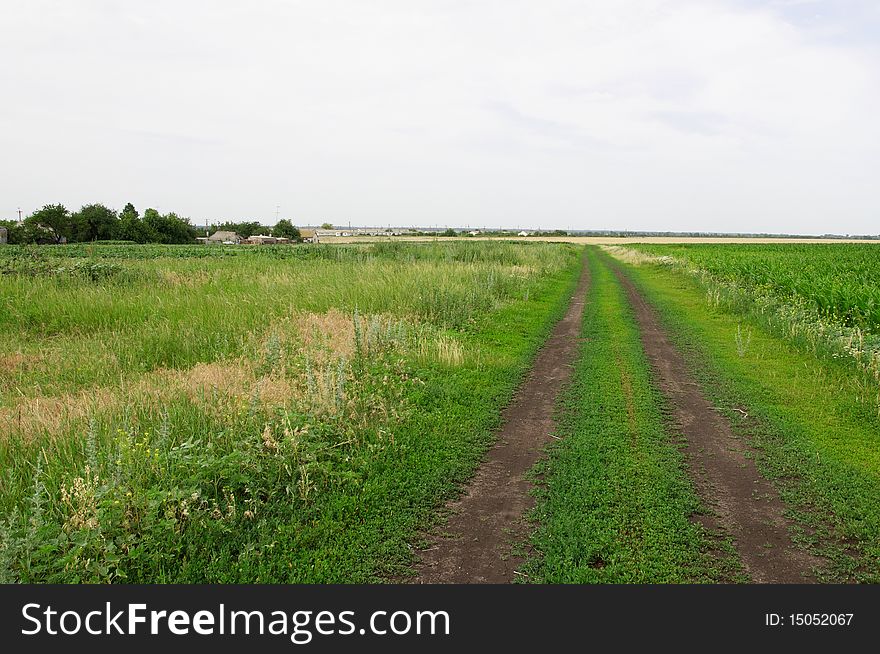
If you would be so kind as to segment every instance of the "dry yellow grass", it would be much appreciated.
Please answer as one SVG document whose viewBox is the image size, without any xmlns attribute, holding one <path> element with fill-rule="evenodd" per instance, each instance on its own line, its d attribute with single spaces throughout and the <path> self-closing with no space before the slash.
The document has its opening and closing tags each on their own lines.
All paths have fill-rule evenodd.
<svg viewBox="0 0 880 654">
<path fill-rule="evenodd" d="M 656 263 L 671 262 L 675 260 L 671 257 L 650 255 L 637 250 L 615 245 L 613 246 L 604 245 L 600 247 L 614 257 L 626 263 L 634 265 L 641 265 L 647 263 Z"/>
<path fill-rule="evenodd" d="M 327 312 L 322 314 L 312 313 L 295 313 L 291 321 L 304 349 L 310 352 L 328 352 L 336 357 L 343 356 L 350 358 L 355 350 L 355 335 L 354 322 L 350 314 L 345 314 L 335 309 L 331 309 Z"/>
<path fill-rule="evenodd" d="M 159 273 L 163 282 L 172 286 L 177 286 L 196 287 L 210 281 L 211 275 L 204 271 L 190 271 L 184 274 L 174 270 L 166 269 L 161 269 Z"/>
<path fill-rule="evenodd" d="M 418 344 L 418 354 L 421 359 L 431 361 L 436 361 L 449 366 L 457 366 L 462 364 L 464 360 L 464 351 L 460 343 L 454 339 L 443 334 L 435 335 L 426 334 L 419 339 Z"/>
<path fill-rule="evenodd" d="M 109 388 L 97 387 L 65 395 L 19 397 L 6 407 L 0 408 L 0 436 L 15 435 L 28 440 L 40 436 L 56 437 L 75 428 L 84 428 L 92 416 L 115 416 L 125 407 L 139 406 L 150 411 L 159 411 L 170 401 L 184 397 L 216 418 L 233 415 L 244 406 L 254 401 L 263 409 L 279 408 L 295 403 L 321 414 L 335 413 L 345 407 L 344 379 L 347 363 L 355 353 L 355 328 L 352 316 L 335 310 L 324 313 L 298 313 L 290 317 L 288 325 L 276 324 L 262 340 L 257 357 L 200 363 L 188 369 L 162 369 L 143 374 L 134 382 Z M 280 365 L 277 370 L 263 371 L 259 362 L 267 351 L 272 334 L 293 337 L 309 360 L 308 367 L 286 373 Z M 1 359 L 5 368 L 16 369 L 28 359 L 25 355 L 11 354 Z M 373 316 L 364 319 L 364 324 L 380 330 L 388 327 L 391 319 Z M 455 361 L 454 344 L 445 344 L 443 357 Z M 372 344 L 367 333 L 362 346 L 367 354 Z"/>
<path fill-rule="evenodd" d="M 0 435 L 6 436 L 13 433 L 19 434 L 28 439 L 40 434 L 56 435 L 64 431 L 72 424 L 86 421 L 88 417 L 116 403 L 116 394 L 106 389 L 91 389 L 87 391 L 54 397 L 31 397 L 23 398 L 11 407 L 0 408 Z"/>
<path fill-rule="evenodd" d="M 20 352 L 14 352 L 6 354 L 0 354 L 0 373 L 14 373 L 33 365 L 41 360 L 40 355 L 27 355 Z"/>
<path fill-rule="evenodd" d="M 93 388 L 76 393 L 50 397 L 24 397 L 11 406 L 0 409 L 0 436 L 15 435 L 28 440 L 40 436 L 56 437 L 72 429 L 86 426 L 91 417 L 116 415 L 125 407 L 139 406 L 150 411 L 159 411 L 170 401 L 184 397 L 218 418 L 233 414 L 243 405 L 255 399 L 262 408 L 269 409 L 288 405 L 292 401 L 302 398 L 303 386 L 295 380 L 277 376 L 259 376 L 253 361 L 239 360 L 199 364 L 187 370 L 160 370 L 145 374 L 134 383 L 124 387 L 106 388 Z"/>
</svg>

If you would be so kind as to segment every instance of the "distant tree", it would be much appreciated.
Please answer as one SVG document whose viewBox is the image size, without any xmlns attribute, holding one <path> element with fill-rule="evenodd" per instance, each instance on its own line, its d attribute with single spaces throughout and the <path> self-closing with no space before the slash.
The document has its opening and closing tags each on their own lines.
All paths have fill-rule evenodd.
<svg viewBox="0 0 880 654">
<path fill-rule="evenodd" d="M 46 205 L 26 218 L 24 222 L 29 236 L 36 242 L 47 241 L 55 243 L 60 243 L 72 237 L 73 226 L 70 213 L 61 203 L 52 205 Z"/>
<path fill-rule="evenodd" d="M 164 222 L 160 213 L 156 209 L 150 208 L 146 208 L 142 220 L 144 225 L 152 236 L 151 238 L 152 242 L 167 243 L 167 236 L 164 231 Z"/>
<path fill-rule="evenodd" d="M 232 222 L 228 221 L 212 226 L 211 234 L 217 231 L 230 231 L 235 232 L 243 238 L 248 238 L 253 235 L 260 234 L 267 228 L 257 221 Z"/>
<path fill-rule="evenodd" d="M 452 228 L 447 228 L 446 230 L 440 233 L 440 236 L 449 237 L 454 237 L 458 236 L 458 233 Z"/>
<path fill-rule="evenodd" d="M 166 213 L 165 219 L 170 228 L 169 232 L 174 235 L 174 242 L 183 244 L 188 243 L 194 243 L 199 231 L 197 227 L 191 224 L 190 219 L 186 217 L 178 216 L 175 212 Z"/>
<path fill-rule="evenodd" d="M 27 243 L 26 236 L 26 229 L 16 221 L 12 220 L 0 220 L 0 227 L 5 227 L 7 230 L 7 243 L 13 245 Z"/>
<path fill-rule="evenodd" d="M 138 213 L 131 204 L 128 204 L 120 215 L 115 238 L 122 240 L 132 241 L 138 243 L 146 243 L 158 241 L 158 235 L 140 218 Z"/>
<path fill-rule="evenodd" d="M 331 223 L 327 222 L 325 222 L 321 224 L 321 229 L 328 230 L 332 230 L 334 227 Z"/>
<path fill-rule="evenodd" d="M 132 216 L 135 218 L 139 218 L 139 214 L 132 203 L 127 203 L 124 208 L 120 215 L 120 218 Z"/>
<path fill-rule="evenodd" d="M 85 242 L 96 240 L 109 240 L 115 238 L 119 220 L 116 212 L 101 204 L 90 204 L 82 207 L 79 212 L 72 215 L 72 241 Z"/>
<path fill-rule="evenodd" d="M 281 219 L 272 230 L 272 235 L 276 237 L 281 237 L 290 239 L 291 241 L 300 242 L 303 240 L 299 229 L 291 223 L 291 221 L 287 219 Z"/>
<path fill-rule="evenodd" d="M 169 244 L 183 244 L 192 243 L 196 236 L 196 230 L 190 223 L 188 219 L 182 218 L 173 213 L 162 215 L 155 209 L 149 208 L 144 211 L 143 222 L 151 234 L 154 234 L 157 242 Z"/>
</svg>

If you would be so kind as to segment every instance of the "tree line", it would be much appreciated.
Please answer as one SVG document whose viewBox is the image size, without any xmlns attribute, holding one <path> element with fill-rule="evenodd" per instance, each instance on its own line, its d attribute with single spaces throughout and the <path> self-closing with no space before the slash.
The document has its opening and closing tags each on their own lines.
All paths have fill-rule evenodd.
<svg viewBox="0 0 880 654">
<path fill-rule="evenodd" d="M 243 238 L 248 238 L 254 235 L 262 234 L 289 239 L 299 243 L 302 239 L 300 231 L 289 219 L 281 219 L 274 227 L 270 228 L 256 221 L 230 222 L 228 221 L 211 225 L 210 232 L 221 231 L 230 231 L 235 232 Z"/>
<path fill-rule="evenodd" d="M 0 226 L 7 228 L 7 239 L 9 244 L 50 244 L 103 241 L 124 241 L 138 243 L 193 244 L 197 236 L 209 234 L 219 230 L 234 231 L 244 238 L 268 231 L 274 236 L 287 238 L 297 242 L 302 240 L 299 230 L 288 219 L 280 220 L 275 227 L 269 228 L 256 221 L 214 223 L 207 231 L 192 225 L 188 218 L 182 217 L 173 212 L 162 214 L 157 209 L 147 208 L 142 215 L 129 202 L 120 213 L 102 204 L 91 204 L 81 207 L 79 211 L 73 213 L 61 204 L 46 205 L 25 218 L 22 222 L 0 220 Z"/>
</svg>

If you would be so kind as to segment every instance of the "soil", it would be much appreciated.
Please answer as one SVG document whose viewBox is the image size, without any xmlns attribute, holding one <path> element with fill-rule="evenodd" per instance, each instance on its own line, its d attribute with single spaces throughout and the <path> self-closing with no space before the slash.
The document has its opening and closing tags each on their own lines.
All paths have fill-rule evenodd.
<svg viewBox="0 0 880 654">
<path fill-rule="evenodd" d="M 531 492 L 532 485 L 525 476 L 541 456 L 555 429 L 553 417 L 556 399 L 562 387 L 570 377 L 577 354 L 585 298 L 589 282 L 589 270 L 584 264 L 575 293 L 564 317 L 557 323 L 550 337 L 538 353 L 531 370 L 510 404 L 502 413 L 502 424 L 496 441 L 461 498 L 448 505 L 450 518 L 442 530 L 428 536 L 429 547 L 420 553 L 420 561 L 417 565 L 415 583 L 511 583 L 523 562 L 523 552 L 517 552 L 528 538 L 529 528 L 524 516 L 535 505 Z"/>
<path fill-rule="evenodd" d="M 747 574 L 754 583 L 808 583 L 816 581 L 814 571 L 821 566 L 821 561 L 795 545 L 790 538 L 791 523 L 784 516 L 784 506 L 775 488 L 758 472 L 754 460 L 754 450 L 734 434 L 729 422 L 704 395 L 681 353 L 673 346 L 656 313 L 646 302 L 629 279 L 614 265 L 612 269 L 626 291 L 640 329 L 644 347 L 658 385 L 669 403 L 674 423 L 686 440 L 684 450 L 691 477 L 702 500 L 714 514 L 693 517 L 713 532 L 719 529 L 731 537 Z"/>
</svg>

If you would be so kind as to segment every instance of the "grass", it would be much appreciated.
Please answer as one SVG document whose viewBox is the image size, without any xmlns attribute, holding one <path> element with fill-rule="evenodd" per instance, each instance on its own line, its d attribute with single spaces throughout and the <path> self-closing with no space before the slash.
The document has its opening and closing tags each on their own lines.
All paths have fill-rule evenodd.
<svg viewBox="0 0 880 654">
<path fill-rule="evenodd" d="M 464 243 L 436 245 L 379 244 L 365 247 L 211 248 L 113 245 L 4 250 L 0 323 L 7 335 L 0 351 L 0 505 L 4 519 L 0 542 L 0 576 L 4 582 L 374 582 L 400 574 L 411 559 L 410 544 L 473 471 L 491 439 L 502 408 L 569 298 L 579 273 L 579 248 L 544 244 Z"/>
<path fill-rule="evenodd" d="M 752 293 L 768 294 L 811 310 L 820 317 L 871 334 L 880 331 L 880 290 L 874 281 L 880 274 L 880 250 L 865 244 L 844 243 L 832 244 L 790 244 L 726 244 L 634 245 L 626 247 L 650 255 L 661 255 L 686 263 L 688 267 L 697 269 L 717 282 L 736 285 Z"/>
<path fill-rule="evenodd" d="M 647 264 L 627 267 L 642 292 L 657 307 L 668 330 L 687 357 L 704 390 L 726 411 L 733 427 L 757 446 L 759 470 L 776 484 L 797 527 L 796 538 L 831 561 L 826 580 L 876 582 L 880 580 L 880 448 L 877 439 L 880 429 L 874 396 L 866 391 L 864 374 L 844 360 L 816 356 L 814 349 L 796 339 L 785 338 L 763 317 L 752 312 L 748 306 L 707 302 L 707 289 L 698 279 L 668 266 Z M 734 407 L 748 414 L 746 419 Z"/>
<path fill-rule="evenodd" d="M 735 565 L 724 556 L 714 557 L 709 551 L 728 546 L 715 542 L 697 522 L 688 519 L 703 509 L 686 474 L 676 435 L 667 424 L 662 398 L 654 385 L 633 316 L 623 290 L 596 248 L 589 248 L 589 264 L 592 278 L 583 320 L 583 341 L 571 382 L 561 400 L 558 421 L 559 441 L 551 448 L 548 459 L 537 467 L 538 501 L 533 516 L 539 524 L 533 539 L 535 554 L 527 563 L 526 571 L 533 581 L 555 583 L 665 583 L 710 582 L 735 574 Z"/>
<path fill-rule="evenodd" d="M 714 305 L 737 313 L 748 314 L 772 332 L 823 358 L 844 359 L 864 373 L 862 394 L 869 392 L 875 397 L 877 410 L 880 414 L 880 393 L 877 389 L 880 378 L 880 291 L 874 281 L 880 273 L 880 251 L 864 244 L 689 245 L 636 245 L 608 248 L 617 256 L 633 263 L 659 262 L 695 277 L 706 290 L 709 301 Z"/>
</svg>

